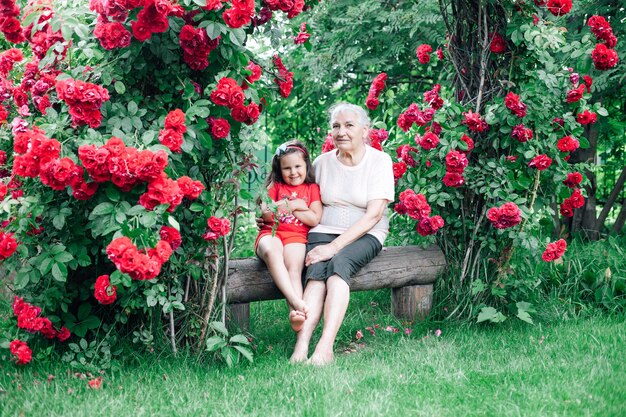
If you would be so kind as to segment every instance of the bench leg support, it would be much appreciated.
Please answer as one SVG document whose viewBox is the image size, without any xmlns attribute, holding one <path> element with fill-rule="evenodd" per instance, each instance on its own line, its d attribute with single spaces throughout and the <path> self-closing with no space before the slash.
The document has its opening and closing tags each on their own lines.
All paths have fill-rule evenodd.
<svg viewBox="0 0 626 417">
<path fill-rule="evenodd" d="M 433 284 L 429 285 L 421 285 L 401 287 L 392 289 L 392 314 L 398 319 L 410 321 L 414 321 L 416 317 L 421 321 L 429 314 L 432 307 L 432 302 Z"/>
<path fill-rule="evenodd" d="M 250 331 L 250 303 L 240 303 L 238 304 L 230 304 L 229 306 L 230 316 L 229 314 L 230 323 L 234 325 L 243 331 L 248 332 Z"/>
</svg>

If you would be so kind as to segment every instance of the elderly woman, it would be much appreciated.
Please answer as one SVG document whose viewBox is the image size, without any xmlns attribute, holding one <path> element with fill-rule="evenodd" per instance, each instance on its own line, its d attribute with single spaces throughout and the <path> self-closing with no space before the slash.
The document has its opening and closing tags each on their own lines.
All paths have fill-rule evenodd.
<svg viewBox="0 0 626 417">
<path fill-rule="evenodd" d="M 313 364 L 321 366 L 334 360 L 333 348 L 337 333 L 343 321 L 350 297 L 350 279 L 380 252 L 388 232 L 387 206 L 394 198 L 394 181 L 391 157 L 369 146 L 370 121 L 365 109 L 352 104 L 340 103 L 330 108 L 330 121 L 335 149 L 320 156 L 313 163 L 317 183 L 320 187 L 323 212 L 320 224 L 309 231 L 305 263 L 307 267 L 304 299 L 309 309 L 304 325 L 297 335 L 297 341 L 291 359 L 293 363 L 307 360 L 310 340 L 323 312 L 324 320 L 321 338 L 309 360 Z"/>
</svg>

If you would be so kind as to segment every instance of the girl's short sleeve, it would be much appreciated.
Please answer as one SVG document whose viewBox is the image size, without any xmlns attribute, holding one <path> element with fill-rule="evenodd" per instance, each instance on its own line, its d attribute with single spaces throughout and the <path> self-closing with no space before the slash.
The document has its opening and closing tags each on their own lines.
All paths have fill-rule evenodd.
<svg viewBox="0 0 626 417">
<path fill-rule="evenodd" d="M 268 194 L 272 201 L 278 201 L 278 189 L 276 186 L 276 184 L 273 184 L 268 190 Z"/>
<path fill-rule="evenodd" d="M 310 204 L 316 201 L 321 201 L 320 189 L 318 184 L 311 184 L 310 190 L 309 193 L 309 206 L 311 205 Z"/>
</svg>

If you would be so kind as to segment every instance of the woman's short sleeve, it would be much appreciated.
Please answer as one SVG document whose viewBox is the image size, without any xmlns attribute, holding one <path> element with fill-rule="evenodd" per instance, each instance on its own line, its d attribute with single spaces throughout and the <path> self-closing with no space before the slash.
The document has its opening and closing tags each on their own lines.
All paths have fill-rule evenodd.
<svg viewBox="0 0 626 417">
<path fill-rule="evenodd" d="M 368 184 L 367 201 L 378 199 L 385 199 L 389 201 L 394 201 L 395 194 L 393 170 L 392 160 L 388 155 L 381 152 L 376 152 L 376 161 L 370 172 L 368 180 Z"/>
</svg>

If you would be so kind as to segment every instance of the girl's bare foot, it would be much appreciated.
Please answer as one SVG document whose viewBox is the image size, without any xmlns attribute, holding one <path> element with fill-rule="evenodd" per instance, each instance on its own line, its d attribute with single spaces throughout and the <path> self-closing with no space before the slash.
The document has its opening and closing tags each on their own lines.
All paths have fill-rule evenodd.
<svg viewBox="0 0 626 417">
<path fill-rule="evenodd" d="M 295 332 L 299 332 L 302 328 L 306 319 L 306 317 L 304 313 L 300 311 L 294 310 L 292 310 L 289 315 L 289 318 L 290 324 L 292 328 Z"/>
</svg>

